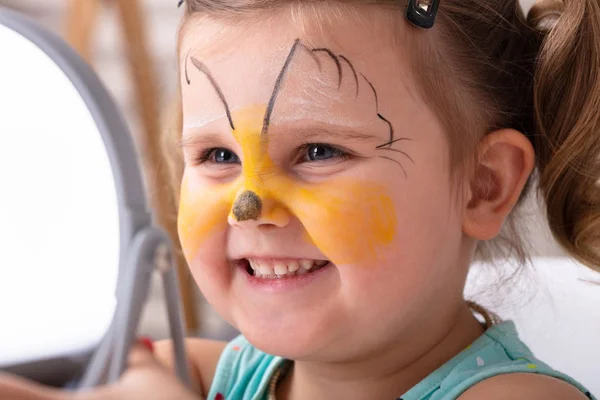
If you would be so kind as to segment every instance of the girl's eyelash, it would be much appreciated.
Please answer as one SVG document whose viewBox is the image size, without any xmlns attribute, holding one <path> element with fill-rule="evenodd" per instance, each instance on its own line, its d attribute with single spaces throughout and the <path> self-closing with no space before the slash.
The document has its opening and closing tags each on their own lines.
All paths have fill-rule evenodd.
<svg viewBox="0 0 600 400">
<path fill-rule="evenodd" d="M 353 154 L 347 150 L 343 149 L 333 145 L 322 143 L 314 143 L 305 143 L 300 146 L 298 153 L 299 153 L 299 157 L 303 157 L 306 153 L 309 148 L 313 146 L 320 146 L 327 147 L 333 150 L 337 158 L 346 159 L 352 158 Z"/>
<path fill-rule="evenodd" d="M 214 152 L 221 148 L 215 147 L 211 148 L 210 148 L 200 151 L 198 154 L 194 159 L 197 165 L 202 164 L 208 161 L 211 157 Z"/>
</svg>

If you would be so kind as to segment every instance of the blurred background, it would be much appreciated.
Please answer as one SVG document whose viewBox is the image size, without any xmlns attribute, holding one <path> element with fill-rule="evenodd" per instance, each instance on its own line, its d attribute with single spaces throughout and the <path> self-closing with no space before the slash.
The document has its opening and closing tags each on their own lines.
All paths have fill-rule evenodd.
<svg viewBox="0 0 600 400">
<path fill-rule="evenodd" d="M 139 146 L 142 157 L 146 157 L 145 169 L 157 169 L 152 163 L 157 161 L 148 155 L 148 136 L 155 146 L 160 146 L 159 129 L 163 129 L 177 97 L 176 35 L 183 10 L 177 7 L 177 0 L 0 0 L 0 4 L 22 11 L 68 40 L 93 66 L 119 105 Z M 203 300 L 184 265 L 180 265 L 181 282 L 187 324 L 189 334 L 212 338 L 229 339 L 237 333 L 219 318 Z M 533 255 L 560 256 L 561 252 L 552 240 L 534 198 L 524 206 L 524 225 L 528 227 Z M 150 299 L 142 320 L 141 332 L 157 339 L 168 337 L 168 330 L 162 290 L 159 280 L 155 278 Z M 159 207 L 162 213 L 174 211 L 174 205 L 162 203 Z M 525 9 L 529 8 L 536 0 L 523 0 Z M 149 190 L 155 197 L 161 191 Z M 173 220 L 167 219 L 172 228 Z"/>
</svg>

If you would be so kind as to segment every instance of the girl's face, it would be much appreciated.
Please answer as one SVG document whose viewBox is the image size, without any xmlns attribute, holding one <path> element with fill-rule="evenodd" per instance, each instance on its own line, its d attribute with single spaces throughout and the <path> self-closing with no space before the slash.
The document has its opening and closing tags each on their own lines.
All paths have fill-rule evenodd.
<svg viewBox="0 0 600 400">
<path fill-rule="evenodd" d="M 353 16 L 341 12 L 331 25 L 308 13 L 302 15 L 283 10 L 269 17 L 233 25 L 205 18 L 187 22 L 180 53 L 184 120 L 182 143 L 186 162 L 179 217 L 180 240 L 195 279 L 209 302 L 256 346 L 268 352 L 296 359 L 335 359 L 353 357 L 414 334 L 419 322 L 460 301 L 466 272 L 466 250 L 461 229 L 461 208 L 450 185 L 449 147 L 440 123 L 417 94 L 403 37 L 406 28 L 400 16 L 369 8 Z"/>
</svg>

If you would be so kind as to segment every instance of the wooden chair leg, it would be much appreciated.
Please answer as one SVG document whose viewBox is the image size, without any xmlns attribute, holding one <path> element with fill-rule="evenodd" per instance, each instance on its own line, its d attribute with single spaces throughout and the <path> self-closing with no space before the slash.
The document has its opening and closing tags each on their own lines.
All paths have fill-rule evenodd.
<svg viewBox="0 0 600 400">
<path fill-rule="evenodd" d="M 90 63 L 92 58 L 91 47 L 91 43 L 92 33 L 94 29 L 99 9 L 99 0 L 69 0 L 67 5 L 65 38 L 76 51 L 86 60 Z"/>
<path fill-rule="evenodd" d="M 144 130 L 138 140 L 140 146 L 142 159 L 148 183 L 150 198 L 156 212 L 158 222 L 169 234 L 175 246 L 179 247 L 176 219 L 169 216 L 175 211 L 169 201 L 171 196 L 160 195 L 170 188 L 164 171 L 160 148 L 160 127 L 159 98 L 155 85 L 156 81 L 149 52 L 147 46 L 140 6 L 138 0 L 116 0 L 115 4 L 119 11 L 127 47 L 128 59 L 133 78 L 138 108 L 143 124 Z M 175 253 L 186 324 L 189 332 L 197 331 L 198 326 L 193 286 L 185 260 L 180 249 L 176 249 Z"/>
</svg>

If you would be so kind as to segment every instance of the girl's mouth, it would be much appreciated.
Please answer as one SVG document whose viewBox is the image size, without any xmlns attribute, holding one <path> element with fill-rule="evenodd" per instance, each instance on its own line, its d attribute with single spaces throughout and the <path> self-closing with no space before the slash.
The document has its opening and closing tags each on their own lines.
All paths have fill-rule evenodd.
<svg viewBox="0 0 600 400">
<path fill-rule="evenodd" d="M 258 279 L 275 279 L 290 278 L 296 276 L 300 276 L 312 273 L 324 268 L 331 263 L 327 260 L 292 259 L 290 260 L 277 260 L 255 259 L 240 259 L 241 266 L 245 268 L 246 272 L 250 275 Z"/>
</svg>

